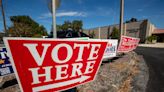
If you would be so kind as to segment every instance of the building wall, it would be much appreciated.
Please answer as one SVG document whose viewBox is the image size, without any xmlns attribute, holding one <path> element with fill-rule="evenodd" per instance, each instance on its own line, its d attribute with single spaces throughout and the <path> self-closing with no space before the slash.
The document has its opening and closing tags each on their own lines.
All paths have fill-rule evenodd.
<svg viewBox="0 0 164 92">
<path fill-rule="evenodd" d="M 83 31 L 83 32 L 91 37 L 93 35 L 94 35 L 93 38 L 98 39 L 99 37 L 99 31 L 98 30 L 100 29 L 96 28 L 92 28 L 94 29 L 84 30 Z"/>
<path fill-rule="evenodd" d="M 148 21 L 149 28 L 147 30 L 148 34 L 147 32 L 147 37 L 152 35 L 153 31 L 155 30 L 155 26 L 149 22 Z"/>
<path fill-rule="evenodd" d="M 100 38 L 103 39 L 107 39 L 108 37 L 108 33 L 109 27 L 100 27 Z"/>
<path fill-rule="evenodd" d="M 147 24 L 148 23 L 147 20 L 145 20 L 141 23 L 140 27 L 139 36 L 141 42 L 145 42 L 146 38 L 146 36 Z"/>
<path fill-rule="evenodd" d="M 97 39 L 98 37 L 99 39 L 99 31 L 98 30 L 100 29 L 97 28 L 92 31 L 94 34 L 95 36 L 93 37 Z"/>
<path fill-rule="evenodd" d="M 137 37 L 139 37 L 139 33 L 140 27 L 141 22 L 136 22 L 132 23 L 127 23 L 123 25 L 123 28 L 126 36 Z M 100 32 L 101 30 L 100 35 L 101 39 L 105 39 L 110 38 L 109 36 L 112 32 L 114 27 L 118 29 L 119 29 L 119 25 L 110 25 L 112 26 L 108 26 L 100 27 Z M 92 29 L 91 29 L 83 31 L 85 33 L 89 35 L 89 30 L 91 34 L 94 29 L 95 37 L 93 37 L 98 39 L 99 37 L 99 28 L 94 28 Z M 128 31 L 125 31 L 126 30 Z"/>
<path fill-rule="evenodd" d="M 124 34 L 127 36 L 133 37 L 140 38 L 141 42 L 145 42 L 146 38 L 149 36 L 151 36 L 153 31 L 154 31 L 155 27 L 153 24 L 152 24 L 147 20 L 141 20 L 143 21 L 131 22 L 127 23 L 123 25 L 124 30 Z M 100 27 L 101 33 L 100 31 L 101 39 L 106 39 L 110 38 L 109 36 L 112 32 L 114 27 L 117 27 L 115 28 L 119 29 L 119 25 L 112 25 L 108 26 Z M 94 31 L 95 36 L 93 37 L 97 39 L 99 38 L 99 28 L 92 28 L 94 29 L 85 30 L 84 33 L 88 34 L 88 35 Z"/>
<path fill-rule="evenodd" d="M 140 32 L 140 26 L 142 22 L 143 21 L 138 21 L 140 22 L 136 22 L 126 23 L 126 34 L 125 35 L 127 36 L 139 38 L 139 32 L 140 34 L 139 30 Z"/>
</svg>

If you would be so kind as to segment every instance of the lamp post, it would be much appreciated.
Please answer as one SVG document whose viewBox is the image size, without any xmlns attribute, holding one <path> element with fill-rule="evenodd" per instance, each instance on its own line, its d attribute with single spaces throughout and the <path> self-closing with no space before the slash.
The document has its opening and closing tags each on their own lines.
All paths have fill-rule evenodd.
<svg viewBox="0 0 164 92">
<path fill-rule="evenodd" d="M 52 25 L 53 34 L 53 38 L 56 38 L 57 37 L 56 24 L 56 10 L 60 5 L 60 1 L 62 0 L 51 0 L 48 4 L 48 6 L 50 10 L 50 11 L 52 14 L 52 20 L 53 18 L 52 23 L 53 27 Z"/>
<path fill-rule="evenodd" d="M 53 38 L 57 38 L 57 34 L 56 31 L 57 33 L 56 28 L 56 0 L 52 0 L 52 12 L 53 24 Z"/>
</svg>

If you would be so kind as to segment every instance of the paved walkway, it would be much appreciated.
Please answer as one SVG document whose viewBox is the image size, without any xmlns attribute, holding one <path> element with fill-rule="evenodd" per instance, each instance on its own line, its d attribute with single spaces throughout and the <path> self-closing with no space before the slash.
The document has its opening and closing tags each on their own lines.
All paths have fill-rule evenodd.
<svg viewBox="0 0 164 92">
<path fill-rule="evenodd" d="M 164 48 L 164 43 L 157 43 L 155 44 L 139 44 L 140 47 L 149 47 L 160 48 Z"/>
<path fill-rule="evenodd" d="M 136 54 L 143 55 L 143 57 L 145 60 L 149 69 L 149 80 L 147 85 L 147 89 L 146 92 L 164 92 L 164 57 L 163 59 L 164 53 L 164 48 L 154 48 L 142 47 L 138 47 L 135 51 L 138 53 Z"/>
</svg>

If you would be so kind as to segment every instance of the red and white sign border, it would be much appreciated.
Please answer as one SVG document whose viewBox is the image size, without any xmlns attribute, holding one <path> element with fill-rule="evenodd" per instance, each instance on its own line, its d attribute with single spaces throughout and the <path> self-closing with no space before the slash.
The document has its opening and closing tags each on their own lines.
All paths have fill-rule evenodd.
<svg viewBox="0 0 164 92">
<path fill-rule="evenodd" d="M 57 39 L 53 38 L 55 39 L 51 38 L 45 38 L 47 39 L 43 38 L 29 38 L 23 37 L 25 38 L 21 37 L 4 37 L 3 40 L 8 53 L 9 57 L 11 61 L 12 66 L 17 80 L 18 82 L 18 84 L 20 88 L 21 92 L 25 92 L 23 90 L 23 88 L 21 84 L 20 79 L 18 75 L 17 70 L 15 66 L 15 64 L 11 53 L 10 48 L 8 41 L 9 40 L 30 40 L 41 41 L 45 40 L 43 41 L 72 41 L 77 42 L 75 41 L 82 42 L 100 42 L 100 40 L 99 41 L 93 40 L 79 40 L 65 39 Z M 82 85 L 86 83 L 88 83 L 95 80 L 100 67 L 103 60 L 103 55 L 99 65 L 94 77 L 94 79 L 84 83 L 79 84 L 78 86 Z M 71 87 L 64 89 L 58 91 L 62 91 L 67 90 L 72 88 L 74 87 Z M 101 42 L 107 42 L 109 41 L 103 40 Z M 105 51 L 105 49 L 103 54 L 104 56 Z"/>
</svg>

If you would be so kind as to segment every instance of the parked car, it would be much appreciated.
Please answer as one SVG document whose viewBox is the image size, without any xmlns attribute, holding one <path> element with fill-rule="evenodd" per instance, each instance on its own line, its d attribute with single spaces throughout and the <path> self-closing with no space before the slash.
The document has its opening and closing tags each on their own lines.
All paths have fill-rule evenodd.
<svg viewBox="0 0 164 92">
<path fill-rule="evenodd" d="M 57 38 L 72 38 L 85 37 L 90 37 L 88 35 L 82 32 L 72 31 L 73 30 L 70 30 L 66 31 L 57 31 Z M 53 35 L 52 31 L 50 36 L 48 36 L 48 38 L 52 38 L 53 37 L 52 33 Z"/>
</svg>

